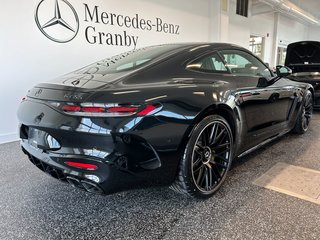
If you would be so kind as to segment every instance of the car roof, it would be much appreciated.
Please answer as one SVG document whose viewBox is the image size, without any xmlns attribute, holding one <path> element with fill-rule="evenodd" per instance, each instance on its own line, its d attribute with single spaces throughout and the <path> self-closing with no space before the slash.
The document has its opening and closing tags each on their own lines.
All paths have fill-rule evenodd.
<svg viewBox="0 0 320 240">
<path fill-rule="evenodd" d="M 187 43 L 177 43 L 161 44 L 157 46 L 168 45 L 175 45 L 178 47 L 188 47 L 192 49 L 193 48 L 208 48 L 213 49 L 218 48 L 216 49 L 225 48 L 235 48 L 248 50 L 238 45 L 237 45 L 229 43 L 217 42 L 191 42 Z"/>
</svg>

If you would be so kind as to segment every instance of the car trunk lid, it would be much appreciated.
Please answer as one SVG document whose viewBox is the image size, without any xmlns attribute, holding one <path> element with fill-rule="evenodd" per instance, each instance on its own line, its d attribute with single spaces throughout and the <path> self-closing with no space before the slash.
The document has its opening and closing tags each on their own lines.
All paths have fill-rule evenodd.
<svg viewBox="0 0 320 240">
<path fill-rule="evenodd" d="M 285 63 L 286 66 L 290 67 L 293 71 L 293 73 L 302 72 L 315 72 L 320 71 L 320 42 L 312 41 L 303 41 L 299 42 L 296 42 L 288 45 L 286 58 Z"/>
<path fill-rule="evenodd" d="M 91 95 L 95 92 L 112 88 L 112 86 L 120 81 L 126 76 L 131 74 L 127 72 L 125 73 L 115 73 L 106 75 L 94 74 L 83 74 L 73 73 L 65 75 L 48 83 L 41 83 L 37 85 L 28 92 L 27 96 L 31 98 L 44 100 L 55 101 L 62 101 L 83 102 Z"/>
</svg>

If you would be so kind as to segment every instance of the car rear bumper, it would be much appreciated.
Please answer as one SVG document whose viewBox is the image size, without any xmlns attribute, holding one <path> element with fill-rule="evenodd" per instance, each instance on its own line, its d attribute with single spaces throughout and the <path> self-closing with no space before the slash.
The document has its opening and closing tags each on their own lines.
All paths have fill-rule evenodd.
<svg viewBox="0 0 320 240">
<path fill-rule="evenodd" d="M 58 179 L 69 182 L 78 187 L 88 190 L 85 186 L 89 185 L 93 187 L 92 191 L 106 194 L 119 191 L 153 185 L 170 185 L 175 178 L 179 161 L 180 151 L 179 147 L 189 125 L 187 121 L 156 117 L 152 116 L 143 118 L 139 117 L 123 118 L 90 118 L 67 115 L 40 101 L 28 100 L 22 103 L 18 111 L 18 116 L 20 124 L 20 135 L 23 151 L 28 155 L 31 162 L 43 171 Z M 93 164 L 97 165 L 97 170 L 87 170 L 71 167 L 65 163 L 69 161 L 73 161 L 88 164 Z"/>
<path fill-rule="evenodd" d="M 21 143 L 22 149 L 32 163 L 42 171 L 59 180 L 69 183 L 74 186 L 92 193 L 104 194 L 108 194 L 134 188 L 144 187 L 149 185 L 152 183 L 147 181 L 144 178 L 129 172 L 124 168 L 126 159 L 122 159 L 122 166 L 114 163 L 108 163 L 96 158 L 91 158 L 87 156 L 75 155 L 68 154 L 68 155 L 42 151 L 41 149 L 37 149 L 30 145 L 27 140 L 22 140 Z M 69 166 L 65 162 L 69 161 L 73 161 L 97 166 L 97 170 L 87 170 Z"/>
</svg>

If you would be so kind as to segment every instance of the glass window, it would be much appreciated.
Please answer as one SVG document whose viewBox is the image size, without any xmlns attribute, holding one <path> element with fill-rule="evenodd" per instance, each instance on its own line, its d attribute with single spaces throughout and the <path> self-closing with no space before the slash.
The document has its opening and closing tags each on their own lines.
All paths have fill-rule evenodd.
<svg viewBox="0 0 320 240">
<path fill-rule="evenodd" d="M 236 8 L 236 14 L 246 17 L 248 17 L 248 7 L 249 1 L 247 0 L 237 0 L 236 3 L 237 3 Z"/>
<path fill-rule="evenodd" d="M 285 65 L 286 54 L 286 50 L 288 50 L 284 47 L 278 47 L 277 61 L 277 65 Z"/>
<path fill-rule="evenodd" d="M 272 76 L 270 70 L 260 61 L 257 58 L 250 54 L 246 52 L 237 50 L 224 50 L 219 53 L 223 56 L 226 63 L 226 67 L 229 69 L 232 74 L 240 76 L 257 76 L 270 77 Z"/>
<path fill-rule="evenodd" d="M 264 51 L 265 39 L 264 37 L 254 36 L 250 36 L 250 43 L 249 50 L 261 59 L 265 58 L 264 57 Z"/>
<path fill-rule="evenodd" d="M 226 69 L 225 65 L 217 53 L 216 53 L 212 55 L 204 58 L 200 60 L 198 60 L 187 65 L 187 69 L 190 69 L 199 71 L 216 73 L 223 72 L 227 72 L 227 67 Z"/>
<path fill-rule="evenodd" d="M 125 71 L 136 69 L 140 66 L 163 56 L 172 55 L 180 51 L 183 46 L 176 45 L 172 44 L 173 45 L 162 45 L 144 48 L 135 50 L 125 53 L 109 58 L 103 60 L 95 63 L 76 71 L 76 73 L 85 74 L 99 74 L 103 75 Z"/>
</svg>

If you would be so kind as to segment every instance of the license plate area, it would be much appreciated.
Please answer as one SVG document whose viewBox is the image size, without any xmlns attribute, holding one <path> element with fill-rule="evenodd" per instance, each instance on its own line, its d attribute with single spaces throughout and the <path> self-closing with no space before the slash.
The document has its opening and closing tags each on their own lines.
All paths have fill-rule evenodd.
<svg viewBox="0 0 320 240">
<path fill-rule="evenodd" d="M 46 145 L 44 141 L 46 133 L 40 130 L 33 128 L 30 127 L 28 133 L 28 144 L 34 148 L 39 149 L 45 149 Z"/>
<path fill-rule="evenodd" d="M 57 150 L 61 148 L 61 147 L 58 141 L 46 132 L 45 132 L 41 130 L 30 127 L 29 126 L 28 135 L 28 144 L 32 147 L 38 150 Z"/>
</svg>

